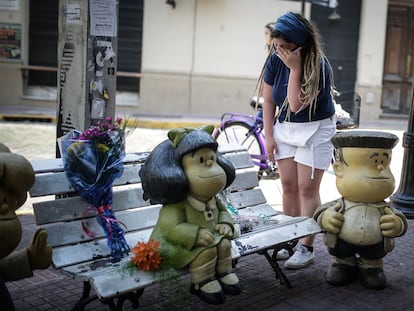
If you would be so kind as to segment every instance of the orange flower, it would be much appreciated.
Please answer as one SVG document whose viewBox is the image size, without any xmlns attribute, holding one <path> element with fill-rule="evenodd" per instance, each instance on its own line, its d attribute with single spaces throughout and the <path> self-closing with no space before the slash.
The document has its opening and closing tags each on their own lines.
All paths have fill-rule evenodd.
<svg viewBox="0 0 414 311">
<path fill-rule="evenodd" d="M 133 247 L 131 251 L 134 255 L 130 260 L 138 269 L 144 271 L 155 270 L 159 269 L 162 257 L 158 251 L 160 242 L 159 241 L 155 241 L 151 239 L 151 240 L 146 243 L 144 242 L 138 242 L 135 247 Z"/>
</svg>

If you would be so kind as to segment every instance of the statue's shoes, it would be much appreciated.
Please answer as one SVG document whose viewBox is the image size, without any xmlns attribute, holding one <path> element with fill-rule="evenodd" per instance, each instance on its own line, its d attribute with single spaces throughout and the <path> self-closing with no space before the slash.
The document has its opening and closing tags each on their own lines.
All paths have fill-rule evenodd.
<svg viewBox="0 0 414 311">
<path fill-rule="evenodd" d="M 386 287 L 386 278 L 382 268 L 361 268 L 360 266 L 360 278 L 361 284 L 365 287 L 378 290 L 383 289 Z"/>
<path fill-rule="evenodd" d="M 326 275 L 326 279 L 329 284 L 336 286 L 340 286 L 348 284 L 357 279 L 358 272 L 358 268 L 359 267 L 350 265 L 337 263 L 332 263 L 329 267 L 327 272 Z"/>
<path fill-rule="evenodd" d="M 220 284 L 215 277 L 211 277 L 197 284 L 192 283 L 190 287 L 190 293 L 197 296 L 204 301 L 209 304 L 215 304 L 213 305 L 223 304 L 225 301 L 225 296 L 222 288 Z M 217 288 L 217 287 L 221 289 L 218 291 L 209 291 L 213 288 Z"/>
<path fill-rule="evenodd" d="M 225 294 L 232 295 L 237 295 L 243 292 L 243 289 L 240 284 L 237 276 L 234 271 L 235 270 L 230 270 L 228 271 L 217 275 L 217 277 Z"/>
</svg>

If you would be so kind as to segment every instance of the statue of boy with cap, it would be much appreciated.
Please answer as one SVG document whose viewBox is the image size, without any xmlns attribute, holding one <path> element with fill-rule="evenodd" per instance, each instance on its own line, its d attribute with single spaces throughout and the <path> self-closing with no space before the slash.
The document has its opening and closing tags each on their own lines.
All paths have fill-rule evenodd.
<svg viewBox="0 0 414 311">
<path fill-rule="evenodd" d="M 343 198 L 324 204 L 315 211 L 314 217 L 325 233 L 324 240 L 329 252 L 333 257 L 326 275 L 327 282 L 338 286 L 347 284 L 354 280 L 358 275 L 363 286 L 374 289 L 382 289 L 386 287 L 386 278 L 383 271 L 383 257 L 394 248 L 394 237 L 402 236 L 407 231 L 407 221 L 405 216 L 397 210 L 393 209 L 385 199 L 394 192 L 395 180 L 390 168 L 392 149 L 398 141 L 398 137 L 390 133 L 374 131 L 344 131 L 336 134 L 331 140 L 335 148 L 335 161 L 333 167 L 336 178 L 336 185 Z"/>
</svg>

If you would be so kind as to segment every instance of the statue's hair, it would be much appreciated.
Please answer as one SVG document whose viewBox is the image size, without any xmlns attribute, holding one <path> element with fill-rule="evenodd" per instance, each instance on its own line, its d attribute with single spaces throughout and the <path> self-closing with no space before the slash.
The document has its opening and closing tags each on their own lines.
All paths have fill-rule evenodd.
<svg viewBox="0 0 414 311">
<path fill-rule="evenodd" d="M 153 203 L 166 204 L 176 203 L 186 198 L 189 190 L 189 182 L 182 167 L 181 161 L 184 154 L 179 153 L 169 140 L 165 140 L 154 148 L 146 160 L 139 172 L 142 184 L 144 200 L 149 200 Z M 227 179 L 226 188 L 234 181 L 235 177 L 234 167 L 230 161 L 217 151 L 216 155 L 217 163 L 224 169 Z M 217 147 L 211 144 L 209 140 L 203 142 L 202 139 L 198 140 L 199 148 L 207 147 L 215 151 Z M 194 148 L 187 152 L 196 152 Z"/>
<path fill-rule="evenodd" d="M 351 131 L 341 131 L 336 133 L 331 139 L 332 144 L 335 148 L 335 161 L 347 164 L 344 158 L 343 152 L 343 148 L 374 148 L 393 149 L 399 140 L 398 136 L 388 132 L 379 131 L 357 130 Z"/>
</svg>

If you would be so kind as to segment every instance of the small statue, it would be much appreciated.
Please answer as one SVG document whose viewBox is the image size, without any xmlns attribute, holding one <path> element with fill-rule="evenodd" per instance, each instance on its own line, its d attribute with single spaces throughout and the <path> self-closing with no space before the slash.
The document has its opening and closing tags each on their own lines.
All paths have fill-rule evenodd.
<svg viewBox="0 0 414 311">
<path fill-rule="evenodd" d="M 407 219 L 402 213 L 392 207 L 384 200 L 394 192 L 395 180 L 390 168 L 392 149 L 398 141 L 398 137 L 390 133 L 374 131 L 346 131 L 337 133 L 331 140 L 335 148 L 335 161 L 333 167 L 336 178 L 336 187 L 343 197 L 335 201 L 324 204 L 315 211 L 314 217 L 325 232 L 324 241 L 328 248 L 329 253 L 333 256 L 326 275 L 327 282 L 333 285 L 341 286 L 351 282 L 359 275 L 363 286 L 374 289 L 382 289 L 386 287 L 386 279 L 383 269 L 383 257 L 394 248 L 394 237 L 402 236 L 407 231 Z"/>
<path fill-rule="evenodd" d="M 214 126 L 206 126 L 199 129 L 189 129 L 183 128 L 170 130 L 168 134 L 169 139 L 159 144 L 151 153 L 140 171 L 145 200 L 150 199 L 152 203 L 159 203 L 163 204 L 155 227 L 150 238 L 156 241 L 160 241 L 160 249 L 165 251 L 168 255 L 168 259 L 176 269 L 188 268 L 191 275 L 190 293 L 194 294 L 206 302 L 212 304 L 220 304 L 225 302 L 225 294 L 236 295 L 242 292 L 238 277 L 232 268 L 231 245 L 231 240 L 234 234 L 233 220 L 226 208 L 216 197 L 219 192 L 230 185 L 235 177 L 235 171 L 233 165 L 217 151 L 217 143 L 211 135 Z"/>
<path fill-rule="evenodd" d="M 33 276 L 33 270 L 38 269 L 45 269 L 49 267 L 51 263 L 51 256 L 52 252 L 51 247 L 47 245 L 47 232 L 42 229 L 38 229 L 35 233 L 28 247 L 18 251 L 14 251 L 20 242 L 22 234 L 22 226 L 15 212 L 20 207 L 24 204 L 27 198 L 27 192 L 33 184 L 35 175 L 31 164 L 22 156 L 11 152 L 8 147 L 0 143 L 0 305 L 3 310 L 14 310 L 14 305 L 6 286 L 4 282 L 13 281 Z"/>
</svg>

